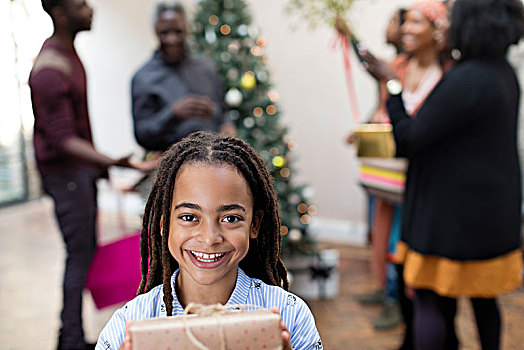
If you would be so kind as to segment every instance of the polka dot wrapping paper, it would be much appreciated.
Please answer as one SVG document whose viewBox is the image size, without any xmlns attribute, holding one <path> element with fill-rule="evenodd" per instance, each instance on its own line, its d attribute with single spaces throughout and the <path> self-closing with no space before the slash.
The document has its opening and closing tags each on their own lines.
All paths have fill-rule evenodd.
<svg viewBox="0 0 524 350">
<path fill-rule="evenodd" d="M 283 349 L 280 325 L 280 316 L 267 310 L 258 310 L 254 311 L 233 311 L 207 316 L 194 315 L 194 314 L 144 320 L 134 322 L 129 330 L 131 335 L 134 350 L 194 350 L 200 350 L 206 348 L 213 350 L 249 350 L 272 350 Z M 197 346 L 199 341 L 205 348 Z M 195 339 L 191 339 L 192 334 Z"/>
</svg>

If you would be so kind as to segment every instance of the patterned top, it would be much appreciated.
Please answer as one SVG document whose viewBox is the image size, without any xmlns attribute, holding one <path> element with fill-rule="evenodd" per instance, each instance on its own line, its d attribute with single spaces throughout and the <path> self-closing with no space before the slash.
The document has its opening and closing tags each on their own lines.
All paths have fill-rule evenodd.
<svg viewBox="0 0 524 350">
<path fill-rule="evenodd" d="M 294 350 L 319 350 L 323 349 L 319 333 L 316 328 L 314 317 L 305 302 L 298 297 L 277 286 L 268 285 L 258 279 L 248 277 L 239 267 L 236 285 L 226 305 L 245 304 L 260 306 L 265 308 L 278 307 L 281 317 L 291 335 L 290 341 Z M 126 320 L 140 320 L 166 316 L 166 309 L 163 300 L 162 284 L 154 288 L 149 292 L 138 296 L 116 311 L 102 331 L 97 342 L 96 350 L 118 349 L 124 341 Z M 183 315 L 184 310 L 173 289 L 173 316 Z M 179 269 L 173 275 L 171 281 L 174 286 Z"/>
</svg>

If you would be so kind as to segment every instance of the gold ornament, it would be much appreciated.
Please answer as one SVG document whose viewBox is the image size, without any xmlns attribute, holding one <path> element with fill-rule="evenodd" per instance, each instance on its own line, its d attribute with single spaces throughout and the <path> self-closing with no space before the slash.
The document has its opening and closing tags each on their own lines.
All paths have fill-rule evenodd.
<svg viewBox="0 0 524 350">
<path fill-rule="evenodd" d="M 280 156 L 275 156 L 274 158 L 273 156 L 272 163 L 273 165 L 278 168 L 282 168 L 286 163 L 286 161 L 284 157 Z"/>
<path fill-rule="evenodd" d="M 244 74 L 241 78 L 240 83 L 241 88 L 245 90 L 250 90 L 254 89 L 256 85 L 256 81 L 254 73 L 250 71 L 249 71 L 245 73 Z"/>
</svg>

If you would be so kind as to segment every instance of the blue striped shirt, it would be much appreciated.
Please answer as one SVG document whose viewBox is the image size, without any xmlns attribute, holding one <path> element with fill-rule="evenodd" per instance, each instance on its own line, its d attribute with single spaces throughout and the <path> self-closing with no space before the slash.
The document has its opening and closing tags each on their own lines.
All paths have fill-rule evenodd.
<svg viewBox="0 0 524 350">
<path fill-rule="evenodd" d="M 248 277 L 239 267 L 238 269 L 236 285 L 226 305 L 243 304 L 257 305 L 265 308 L 278 307 L 282 320 L 291 334 L 290 342 L 294 350 L 318 350 L 323 349 L 320 337 L 316 327 L 314 318 L 309 308 L 303 300 L 291 293 L 287 292 L 280 287 L 266 284 L 258 279 Z M 160 284 L 149 292 L 138 296 L 116 311 L 102 331 L 97 342 L 96 350 L 117 350 L 123 342 L 125 334 L 125 326 L 126 320 L 140 320 L 166 316 L 166 310 L 163 300 L 163 288 Z M 176 293 L 173 287 L 173 316 L 183 315 L 184 310 L 177 298 Z M 178 269 L 172 276 L 171 282 L 174 287 Z"/>
</svg>

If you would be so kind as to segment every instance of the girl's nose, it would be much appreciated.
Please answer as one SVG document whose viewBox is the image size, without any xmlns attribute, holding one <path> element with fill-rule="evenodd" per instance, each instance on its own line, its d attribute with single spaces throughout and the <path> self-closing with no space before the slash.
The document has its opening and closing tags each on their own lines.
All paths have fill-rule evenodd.
<svg viewBox="0 0 524 350">
<path fill-rule="evenodd" d="M 202 223 L 199 232 L 198 237 L 199 241 L 203 243 L 206 246 L 212 246 L 222 242 L 223 238 L 222 233 L 219 226 L 213 223 Z"/>
</svg>

